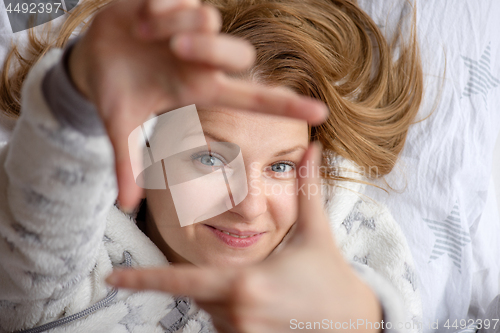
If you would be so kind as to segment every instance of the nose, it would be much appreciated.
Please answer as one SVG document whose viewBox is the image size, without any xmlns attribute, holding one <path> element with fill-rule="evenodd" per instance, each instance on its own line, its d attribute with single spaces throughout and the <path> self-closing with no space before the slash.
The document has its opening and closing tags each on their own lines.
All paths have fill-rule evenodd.
<svg viewBox="0 0 500 333">
<path fill-rule="evenodd" d="M 248 193 L 244 200 L 242 201 L 229 211 L 236 214 L 240 215 L 246 222 L 250 222 L 254 220 L 258 217 L 266 212 L 268 208 L 267 205 L 267 197 L 264 191 L 264 185 L 262 180 L 249 177 L 247 180 L 248 188 Z"/>
</svg>

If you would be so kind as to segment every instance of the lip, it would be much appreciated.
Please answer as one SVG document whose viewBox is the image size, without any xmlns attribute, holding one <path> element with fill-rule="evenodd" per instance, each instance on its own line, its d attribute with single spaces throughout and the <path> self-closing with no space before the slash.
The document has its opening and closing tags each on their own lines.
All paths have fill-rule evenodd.
<svg viewBox="0 0 500 333">
<path fill-rule="evenodd" d="M 209 230 L 215 234 L 215 236 L 226 244 L 232 247 L 236 247 L 240 248 L 244 247 L 248 247 L 256 243 L 262 236 L 265 232 L 252 231 L 250 230 L 243 231 L 229 228 L 217 227 L 205 224 L 204 224 Z M 223 232 L 224 231 L 235 235 L 242 236 L 250 236 L 245 238 L 240 238 L 229 235 Z"/>
<path fill-rule="evenodd" d="M 241 231 L 242 230 L 233 229 L 225 227 L 221 227 L 212 225 L 205 224 L 208 226 L 214 228 L 231 233 L 232 234 L 240 236 L 249 236 L 257 234 L 263 233 L 263 232 L 251 230 Z"/>
</svg>

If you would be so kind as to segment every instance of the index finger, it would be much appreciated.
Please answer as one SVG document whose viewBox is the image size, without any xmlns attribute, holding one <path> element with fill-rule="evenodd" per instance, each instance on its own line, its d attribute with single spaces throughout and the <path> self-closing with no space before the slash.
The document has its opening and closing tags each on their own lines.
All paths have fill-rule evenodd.
<svg viewBox="0 0 500 333">
<path fill-rule="evenodd" d="M 229 294 L 230 282 L 234 275 L 232 270 L 218 270 L 211 268 L 200 268 L 195 266 L 185 265 L 180 265 L 175 267 L 170 267 L 146 269 L 135 270 L 135 269 L 115 270 L 106 280 L 108 283 L 118 287 L 128 288 L 138 290 L 156 290 L 176 295 L 180 295 L 187 296 L 200 301 L 217 301 L 226 299 Z"/>
<path fill-rule="evenodd" d="M 118 195 L 117 199 L 121 209 L 127 212 L 131 212 L 135 206 L 139 203 L 142 190 L 135 182 L 135 178 L 133 172 L 129 152 L 128 137 L 137 124 L 144 120 L 137 118 L 133 118 L 134 114 L 130 110 L 130 105 L 125 106 L 117 103 L 111 103 L 113 107 L 105 108 L 110 115 L 103 119 L 110 141 L 114 149 L 116 178 L 118 187 Z M 122 112 L 115 111 L 121 109 Z"/>
<path fill-rule="evenodd" d="M 306 120 L 312 125 L 318 125 L 322 123 L 327 119 L 329 112 L 328 108 L 322 101 L 306 96 L 299 95 L 287 88 L 281 87 L 271 87 L 251 82 L 247 82 L 242 80 L 229 78 L 222 75 L 219 79 L 218 92 L 211 104 L 221 106 L 252 111 L 284 116 Z"/>
<path fill-rule="evenodd" d="M 297 227 L 295 232 L 292 236 L 291 243 L 294 239 L 309 240 L 317 244 L 319 240 L 324 239 L 325 235 L 331 235 L 331 231 L 329 226 L 327 217 L 325 213 L 322 196 L 323 191 L 320 173 L 322 147 L 319 142 L 313 142 L 305 153 L 301 162 L 298 168 L 298 207 L 299 211 L 297 221 Z"/>
</svg>

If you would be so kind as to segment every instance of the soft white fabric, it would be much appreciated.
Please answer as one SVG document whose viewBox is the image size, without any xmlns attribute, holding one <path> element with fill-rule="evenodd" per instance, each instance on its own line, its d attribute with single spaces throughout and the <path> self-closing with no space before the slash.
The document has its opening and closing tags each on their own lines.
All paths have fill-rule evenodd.
<svg viewBox="0 0 500 333">
<path fill-rule="evenodd" d="M 367 265 L 391 281 L 399 291 L 404 300 L 406 309 L 410 315 L 403 323 L 412 326 L 412 331 L 420 330 L 422 306 L 419 293 L 420 287 L 417 282 L 412 259 L 405 237 L 398 225 L 386 207 L 363 195 L 366 185 L 360 182 L 337 182 L 336 186 L 331 193 L 327 206 L 329 212 L 330 224 L 335 236 L 337 243 L 345 257 L 350 260 Z M 344 176 L 365 181 L 355 164 L 327 152 L 327 160 L 329 165 L 333 165 L 335 170 Z"/>
<path fill-rule="evenodd" d="M 497 295 L 500 267 L 500 225 L 494 190 L 491 185 L 492 153 L 500 128 L 500 40 L 497 35 L 500 30 L 500 2 L 484 0 L 431 0 L 417 1 L 417 22 L 425 79 L 425 99 L 419 114 L 420 120 L 430 113 L 437 98 L 442 80 L 446 56 L 446 74 L 437 108 L 429 118 L 411 127 L 405 147 L 395 169 L 387 179 L 389 183 L 402 193 L 388 195 L 374 188 L 369 188 L 366 194 L 387 204 L 406 236 L 416 262 L 418 279 L 423 287 L 424 326 L 426 332 L 447 330 L 444 325 L 449 318 L 450 325 L 456 320 L 481 317 L 491 301 Z M 391 35 L 399 19 L 410 13 L 407 0 L 386 0 L 382 1 L 360 0 L 359 3 L 382 29 L 386 35 Z M 439 325 L 436 330 L 428 326 L 437 321 Z"/>
</svg>

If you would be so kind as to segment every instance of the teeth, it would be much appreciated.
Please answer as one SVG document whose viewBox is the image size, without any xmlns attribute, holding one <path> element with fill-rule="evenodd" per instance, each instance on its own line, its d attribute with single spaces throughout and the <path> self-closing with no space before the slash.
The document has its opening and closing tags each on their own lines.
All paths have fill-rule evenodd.
<svg viewBox="0 0 500 333">
<path fill-rule="evenodd" d="M 219 230 L 226 234 L 237 238 L 246 238 L 250 237 L 255 236 L 255 234 L 253 235 L 245 236 L 241 236 L 233 234 L 230 233 L 222 230 Z"/>
</svg>

